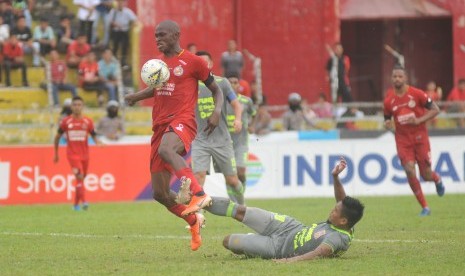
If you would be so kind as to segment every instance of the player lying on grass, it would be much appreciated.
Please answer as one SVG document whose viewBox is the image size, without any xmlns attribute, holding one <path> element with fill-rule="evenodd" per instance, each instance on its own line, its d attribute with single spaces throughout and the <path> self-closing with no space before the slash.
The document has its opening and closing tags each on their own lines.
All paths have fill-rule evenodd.
<svg viewBox="0 0 465 276">
<path fill-rule="evenodd" d="M 359 200 L 346 196 L 338 175 L 348 166 L 342 156 L 340 161 L 335 167 L 332 172 L 334 180 L 334 192 L 337 203 L 330 213 L 328 218 L 325 222 L 317 223 L 307 226 L 289 216 L 281 215 L 257 208 L 243 206 L 236 204 L 225 198 L 213 197 L 212 205 L 204 209 L 216 215 L 232 217 L 256 231 L 258 234 L 232 234 L 225 237 L 222 243 L 226 248 L 236 254 L 242 254 L 253 257 L 260 257 L 266 259 L 274 259 L 278 262 L 292 262 L 319 258 L 340 256 L 348 250 L 353 237 L 353 226 L 363 217 L 364 206 Z"/>
</svg>

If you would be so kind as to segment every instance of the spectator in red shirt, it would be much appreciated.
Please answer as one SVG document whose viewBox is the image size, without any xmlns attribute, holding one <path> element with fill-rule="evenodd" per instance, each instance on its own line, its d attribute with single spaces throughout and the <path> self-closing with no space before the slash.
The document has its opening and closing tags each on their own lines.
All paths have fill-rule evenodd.
<svg viewBox="0 0 465 276">
<path fill-rule="evenodd" d="M 6 86 L 11 86 L 10 75 L 11 69 L 21 68 L 22 72 L 22 82 L 25 87 L 29 86 L 27 79 L 27 69 L 24 60 L 24 55 L 23 50 L 16 36 L 12 35 L 9 39 L 7 43 L 4 44 L 3 51 L 5 72 Z"/>
<path fill-rule="evenodd" d="M 59 106 L 58 91 L 70 91 L 73 97 L 77 96 L 76 87 L 72 84 L 65 82 L 66 80 L 67 67 L 65 61 L 61 60 L 57 51 L 58 50 L 52 50 L 50 53 L 50 68 L 51 72 L 52 92 L 54 104 L 55 106 Z"/>
<path fill-rule="evenodd" d="M 431 81 L 427 83 L 425 92 L 434 102 L 438 102 L 442 100 L 442 91 L 441 87 L 437 86 L 435 82 L 433 81 Z M 437 119 L 436 117 L 426 122 L 427 128 L 431 128 L 431 127 L 435 128 L 437 124 Z"/>
<path fill-rule="evenodd" d="M 67 63 L 68 67 L 73 68 L 78 68 L 79 65 L 82 59 L 85 55 L 91 51 L 91 47 L 90 46 L 87 42 L 86 34 L 79 34 L 77 38 L 77 39 L 70 44 L 69 44 L 67 52 Z"/>
<path fill-rule="evenodd" d="M 461 78 L 463 79 L 459 79 L 457 87 L 453 88 L 450 92 L 447 98 L 447 101 L 455 102 L 457 103 L 453 103 L 448 109 L 448 112 L 453 113 L 465 113 L 465 79 Z M 457 118 L 457 125 L 462 129 L 465 125 L 465 118 L 461 117 L 462 118 Z"/>
<path fill-rule="evenodd" d="M 84 90 L 89 91 L 97 91 L 98 100 L 99 106 L 102 106 L 104 101 L 103 92 L 105 89 L 104 83 L 99 75 L 99 68 L 98 64 L 96 60 L 96 56 L 94 52 L 89 52 L 82 60 L 79 65 L 79 76 L 80 74 L 79 81 L 80 85 Z"/>
</svg>

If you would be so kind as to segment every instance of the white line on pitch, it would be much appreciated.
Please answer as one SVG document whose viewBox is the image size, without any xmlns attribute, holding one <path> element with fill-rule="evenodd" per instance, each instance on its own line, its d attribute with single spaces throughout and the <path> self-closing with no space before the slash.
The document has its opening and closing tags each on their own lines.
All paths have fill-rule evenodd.
<svg viewBox="0 0 465 276">
<path fill-rule="evenodd" d="M 183 235 L 178 236 L 174 235 L 141 235 L 137 234 L 133 235 L 98 235 L 94 234 L 74 233 L 51 233 L 29 232 L 0 232 L 0 235 L 9 236 L 45 236 L 58 237 L 81 238 L 86 238 L 90 239 L 94 238 L 99 239 L 105 238 L 124 239 L 128 238 L 129 239 L 189 239 L 192 237 Z M 354 242 L 369 243 L 434 243 L 440 241 L 434 240 L 413 240 L 391 239 L 382 239 L 378 240 L 370 239 L 355 239 Z M 221 239 L 224 237 L 216 236 L 207 236 L 208 238 L 217 239 Z"/>
</svg>

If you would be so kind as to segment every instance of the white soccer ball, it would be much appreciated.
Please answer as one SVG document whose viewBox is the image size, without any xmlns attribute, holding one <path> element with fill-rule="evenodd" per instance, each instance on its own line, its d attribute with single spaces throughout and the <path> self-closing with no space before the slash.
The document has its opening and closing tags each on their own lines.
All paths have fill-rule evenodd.
<svg viewBox="0 0 465 276">
<path fill-rule="evenodd" d="M 159 59 L 151 59 L 146 62 L 142 67 L 141 72 L 141 78 L 145 84 L 149 87 L 154 88 L 159 88 L 163 86 L 168 80 L 170 76 L 170 73 L 167 64 L 163 61 Z"/>
</svg>

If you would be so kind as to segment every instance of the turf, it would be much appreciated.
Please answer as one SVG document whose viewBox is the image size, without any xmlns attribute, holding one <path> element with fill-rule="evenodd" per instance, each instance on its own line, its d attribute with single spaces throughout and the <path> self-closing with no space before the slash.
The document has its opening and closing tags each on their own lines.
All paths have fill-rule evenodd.
<svg viewBox="0 0 465 276">
<path fill-rule="evenodd" d="M 230 233 L 246 233 L 251 231 L 232 219 L 207 215 L 207 227 L 203 232 L 204 244 L 196 253 L 189 250 L 189 235 L 182 220 L 174 217 L 158 204 L 152 202 L 110 203 L 93 204 L 88 212 L 73 212 L 70 205 L 0 206 L 0 275 L 106 275 L 110 274 L 141 275 L 306 275 L 314 274 L 323 275 L 347 274 L 352 275 L 411 275 L 415 274 L 430 275 L 463 275 L 465 271 L 464 253 L 465 235 L 463 228 L 465 208 L 465 195 L 447 195 L 442 198 L 431 196 L 427 198 L 432 209 L 431 217 L 418 217 L 420 209 L 413 196 L 393 197 L 368 197 L 362 199 L 366 206 L 365 216 L 356 228 L 355 238 L 349 251 L 339 259 L 329 259 L 289 264 L 277 264 L 272 261 L 235 256 L 222 247 L 222 237 Z M 330 198 L 309 198 L 303 199 L 269 200 L 249 200 L 248 205 L 290 215 L 306 223 L 318 222 L 326 219 L 334 203 Z"/>
</svg>

